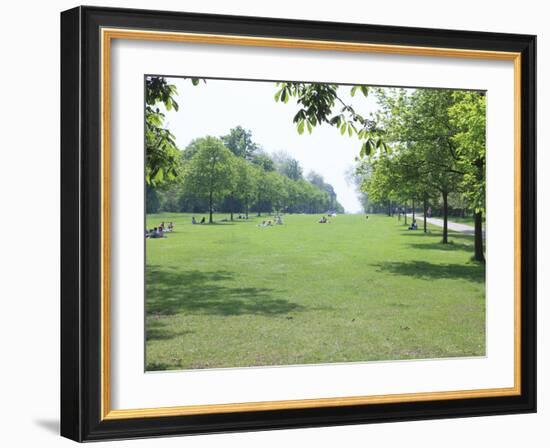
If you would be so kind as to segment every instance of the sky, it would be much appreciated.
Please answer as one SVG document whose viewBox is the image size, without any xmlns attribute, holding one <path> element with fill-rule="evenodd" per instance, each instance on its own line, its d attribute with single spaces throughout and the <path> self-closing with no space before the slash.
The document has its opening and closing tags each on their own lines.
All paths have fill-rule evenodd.
<svg viewBox="0 0 550 448">
<path fill-rule="evenodd" d="M 300 136 L 292 120 L 299 107 L 292 99 L 286 104 L 275 102 L 274 96 L 277 89 L 274 82 L 230 80 L 209 80 L 194 87 L 189 80 L 178 78 L 168 78 L 169 82 L 177 86 L 179 110 L 166 112 L 166 125 L 175 136 L 178 147 L 184 149 L 193 139 L 209 135 L 218 137 L 228 134 L 230 129 L 239 125 L 252 132 L 252 140 L 269 153 L 283 151 L 299 161 L 305 175 L 312 170 L 318 173 L 335 188 L 338 200 L 348 213 L 361 212 L 361 207 L 355 187 L 349 180 L 347 174 L 354 166 L 354 159 L 359 153 L 361 144 L 356 137 L 342 136 L 337 128 L 326 124 L 316 127 L 311 135 L 306 132 Z M 353 99 L 349 94 L 350 86 L 341 86 L 338 93 L 345 101 L 354 105 L 356 111 L 366 116 L 377 108 L 374 98 L 366 98 L 358 92 Z"/>
</svg>

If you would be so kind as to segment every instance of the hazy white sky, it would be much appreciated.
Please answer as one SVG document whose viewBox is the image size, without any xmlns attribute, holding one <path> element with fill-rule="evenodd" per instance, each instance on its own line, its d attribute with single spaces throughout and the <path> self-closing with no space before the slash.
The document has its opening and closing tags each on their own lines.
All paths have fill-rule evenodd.
<svg viewBox="0 0 550 448">
<path fill-rule="evenodd" d="M 274 82 L 209 80 L 194 87 L 188 79 L 170 78 L 170 82 L 177 85 L 179 97 L 178 102 L 180 107 L 178 112 L 168 112 L 166 124 L 176 137 L 177 144 L 183 150 L 191 140 L 208 135 L 219 136 L 227 134 L 230 129 L 239 125 L 251 131 L 253 140 L 269 153 L 284 151 L 299 161 L 305 174 L 312 170 L 322 175 L 335 188 L 338 199 L 347 212 L 360 212 L 361 208 L 354 186 L 347 182 L 346 173 L 354 164 L 354 158 L 359 154 L 360 144 L 356 137 L 341 136 L 339 130 L 328 125 L 323 125 L 314 129 L 312 134 L 298 134 L 292 120 L 298 109 L 296 103 L 291 101 L 286 104 L 274 102 L 276 87 Z M 358 92 L 353 99 L 349 95 L 350 87 L 342 86 L 339 92 L 341 97 L 353 104 L 358 112 L 366 116 L 376 108 L 375 100 L 370 97 L 366 99 Z"/>
</svg>

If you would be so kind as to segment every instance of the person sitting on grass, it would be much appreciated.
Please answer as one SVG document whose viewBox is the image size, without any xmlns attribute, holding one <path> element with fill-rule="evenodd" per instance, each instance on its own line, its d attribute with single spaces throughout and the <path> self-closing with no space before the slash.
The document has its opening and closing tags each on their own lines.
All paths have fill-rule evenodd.
<svg viewBox="0 0 550 448">
<path fill-rule="evenodd" d="M 413 221 L 409 228 L 407 229 L 410 230 L 417 230 L 417 224 L 416 219 L 413 219 Z"/>
<path fill-rule="evenodd" d="M 205 224 L 206 220 L 205 221 L 205 217 L 202 217 L 201 222 L 200 220 L 200 224 Z"/>
<path fill-rule="evenodd" d="M 328 223 L 328 221 L 326 217 L 324 216 L 317 222 L 320 223 Z"/>
<path fill-rule="evenodd" d="M 192 225 L 198 224 L 197 223 L 197 222 L 194 216 L 192 218 Z"/>
<path fill-rule="evenodd" d="M 174 228 L 174 226 L 173 222 L 169 222 L 168 226 L 167 227 L 167 231 L 169 232 L 173 232 Z"/>
<path fill-rule="evenodd" d="M 279 225 L 283 225 L 283 223 L 281 215 L 278 215 L 276 218 L 275 224 Z"/>
</svg>

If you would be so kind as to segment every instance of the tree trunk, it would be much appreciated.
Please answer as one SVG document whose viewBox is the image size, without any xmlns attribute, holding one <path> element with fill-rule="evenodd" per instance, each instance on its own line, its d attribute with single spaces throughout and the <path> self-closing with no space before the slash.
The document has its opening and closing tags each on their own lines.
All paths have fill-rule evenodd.
<svg viewBox="0 0 550 448">
<path fill-rule="evenodd" d="M 209 198 L 209 223 L 213 223 L 213 193 L 214 192 L 210 191 Z"/>
<path fill-rule="evenodd" d="M 448 241 L 448 194 L 449 193 L 446 192 L 442 193 L 443 199 L 443 236 L 442 243 L 447 245 Z"/>
<path fill-rule="evenodd" d="M 262 204 L 261 196 L 259 196 L 257 202 L 258 206 L 257 217 L 261 217 L 261 202 Z"/>
<path fill-rule="evenodd" d="M 424 233 L 427 233 L 427 201 L 426 196 L 424 196 L 423 203 L 423 227 Z"/>
<path fill-rule="evenodd" d="M 405 205 L 404 210 L 404 224 L 407 225 L 407 208 Z"/>
<path fill-rule="evenodd" d="M 234 221 L 234 202 L 235 202 L 233 197 L 231 197 L 230 200 L 230 221 Z"/>
<path fill-rule="evenodd" d="M 475 247 L 475 254 L 474 256 L 475 260 L 484 263 L 485 261 L 483 243 L 482 215 L 482 212 L 476 212 L 474 217 L 475 223 L 475 233 L 474 237 Z"/>
<path fill-rule="evenodd" d="M 474 219 L 475 223 L 474 228 L 474 256 L 475 260 L 484 263 L 485 261 L 483 243 L 483 228 L 482 223 L 483 213 L 480 211 L 475 213 Z M 477 177 L 480 181 L 484 179 L 484 159 L 476 159 Z"/>
<path fill-rule="evenodd" d="M 414 223 L 415 220 L 415 201 L 413 198 L 412 203 L 412 219 Z"/>
</svg>

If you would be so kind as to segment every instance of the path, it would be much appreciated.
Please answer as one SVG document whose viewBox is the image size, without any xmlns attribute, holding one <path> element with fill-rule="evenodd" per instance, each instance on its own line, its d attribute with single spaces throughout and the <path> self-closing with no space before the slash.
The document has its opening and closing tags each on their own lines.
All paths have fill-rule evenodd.
<svg viewBox="0 0 550 448">
<path fill-rule="evenodd" d="M 449 230 L 470 235 L 474 235 L 475 231 L 474 227 L 466 224 L 458 223 L 447 220 L 448 230 Z M 427 218 L 428 223 L 436 226 L 443 227 L 443 219 L 437 218 Z M 419 228 L 420 228 L 422 224 L 421 222 L 423 219 L 423 215 L 417 215 L 417 220 Z M 485 239 L 485 230 L 483 230 L 483 236 Z M 412 216 L 409 213 L 408 216 Z"/>
</svg>

